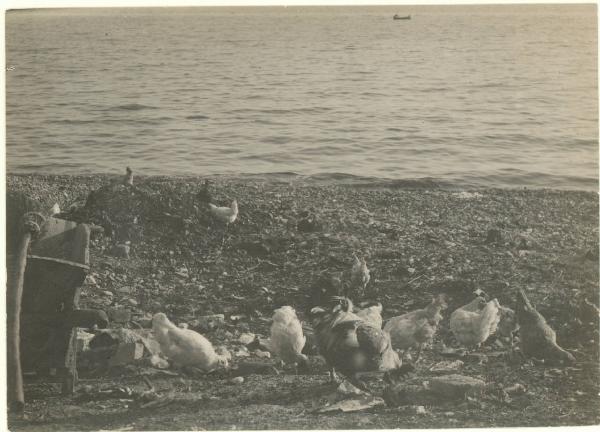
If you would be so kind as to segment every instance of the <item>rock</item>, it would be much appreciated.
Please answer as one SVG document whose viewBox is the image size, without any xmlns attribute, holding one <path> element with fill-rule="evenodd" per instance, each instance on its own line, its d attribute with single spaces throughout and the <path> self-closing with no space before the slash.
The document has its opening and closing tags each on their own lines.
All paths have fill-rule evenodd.
<svg viewBox="0 0 600 432">
<path fill-rule="evenodd" d="M 244 377 L 242 376 L 238 376 L 229 380 L 229 383 L 236 385 L 238 385 L 244 383 Z"/>
<path fill-rule="evenodd" d="M 439 377 L 435 377 L 430 380 L 429 387 L 431 391 L 447 399 L 461 399 L 468 395 L 470 396 L 479 394 L 483 392 L 486 386 L 484 381 L 463 375 L 453 374 Z"/>
<path fill-rule="evenodd" d="M 120 344 L 117 348 L 116 352 L 112 355 L 109 361 L 109 365 L 112 366 L 130 364 L 137 360 L 142 358 L 144 351 L 144 347 L 142 343 L 132 342 L 133 343 Z"/>
<path fill-rule="evenodd" d="M 97 284 L 97 282 L 93 275 L 89 274 L 88 274 L 84 282 L 87 285 L 96 286 Z"/>
<path fill-rule="evenodd" d="M 251 333 L 242 333 L 238 339 L 239 342 L 245 345 L 247 345 L 251 343 L 255 340 L 255 334 Z"/>
<path fill-rule="evenodd" d="M 446 373 L 450 372 L 454 372 L 462 368 L 464 362 L 460 360 L 453 361 L 442 361 L 437 363 L 429 369 L 433 372 L 442 372 Z"/>
<path fill-rule="evenodd" d="M 116 291 L 121 294 L 126 295 L 127 295 L 131 294 L 132 291 L 131 287 L 125 286 L 124 286 L 117 288 Z"/>
<path fill-rule="evenodd" d="M 420 415 L 424 415 L 428 413 L 427 412 L 424 406 L 420 405 L 421 406 L 417 406 L 415 412 L 416 410 L 416 414 Z"/>
<path fill-rule="evenodd" d="M 118 244 L 113 247 L 111 251 L 112 255 L 118 258 L 129 259 L 130 253 L 130 246 L 125 244 Z"/>
<path fill-rule="evenodd" d="M 245 346 L 243 346 L 237 349 L 234 353 L 236 357 L 249 357 L 250 355 L 250 354 L 248 350 Z"/>
<path fill-rule="evenodd" d="M 266 351 L 256 350 L 252 353 L 255 355 L 260 358 L 271 358 L 271 356 L 270 352 Z"/>
<path fill-rule="evenodd" d="M 111 308 L 106 311 L 111 322 L 119 323 L 123 324 L 129 322 L 131 318 L 131 313 L 128 309 L 115 308 Z"/>
<path fill-rule="evenodd" d="M 138 306 L 138 302 L 134 299 L 130 298 L 128 300 L 127 298 L 127 303 L 131 306 L 136 307 L 134 306 Z"/>
<path fill-rule="evenodd" d="M 359 395 L 364 393 L 364 392 L 353 385 L 349 382 L 347 381 L 343 381 L 337 388 L 337 392 L 343 395 Z"/>
<path fill-rule="evenodd" d="M 216 314 L 212 315 L 202 316 L 191 322 L 190 323 L 191 326 L 203 331 L 210 331 L 214 329 L 222 327 L 225 323 L 225 318 L 224 314 Z"/>
<path fill-rule="evenodd" d="M 361 411 L 365 410 L 370 409 L 376 406 L 384 405 L 384 399 L 370 395 L 357 399 L 346 399 L 330 405 L 325 406 L 315 411 L 321 413 L 340 411 L 343 412 L 352 412 Z"/>
<path fill-rule="evenodd" d="M 401 383 L 401 384 L 386 387 L 383 394 L 383 397 L 387 405 L 391 407 L 396 407 L 408 405 L 429 405 L 434 404 L 437 400 L 436 396 L 428 389 L 421 385 L 408 384 Z"/>
<path fill-rule="evenodd" d="M 518 395 L 523 394 L 527 392 L 527 390 L 525 386 L 519 383 L 517 383 L 513 385 L 505 388 L 504 390 L 507 394 L 512 395 Z"/>
<path fill-rule="evenodd" d="M 189 278 L 189 272 L 187 268 L 185 267 L 181 267 L 177 272 L 176 270 L 175 275 L 185 279 Z"/>
</svg>

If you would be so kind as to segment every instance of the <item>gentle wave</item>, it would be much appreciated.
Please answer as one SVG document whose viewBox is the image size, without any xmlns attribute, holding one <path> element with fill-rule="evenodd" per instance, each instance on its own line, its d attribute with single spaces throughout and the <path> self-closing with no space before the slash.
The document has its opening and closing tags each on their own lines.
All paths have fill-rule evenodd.
<svg viewBox="0 0 600 432">
<path fill-rule="evenodd" d="M 520 187 L 598 190 L 597 26 L 594 5 L 410 7 L 414 12 L 412 22 L 399 24 L 391 19 L 397 7 L 212 9 L 128 9 L 127 27 L 122 25 L 121 10 L 38 10 L 25 14 L 7 13 L 6 155 L 8 172 L 87 173 L 118 173 L 128 164 L 141 175 L 224 175 L 293 172 L 316 181 L 437 187 Z M 161 35 L 150 42 L 148 35 Z"/>
</svg>

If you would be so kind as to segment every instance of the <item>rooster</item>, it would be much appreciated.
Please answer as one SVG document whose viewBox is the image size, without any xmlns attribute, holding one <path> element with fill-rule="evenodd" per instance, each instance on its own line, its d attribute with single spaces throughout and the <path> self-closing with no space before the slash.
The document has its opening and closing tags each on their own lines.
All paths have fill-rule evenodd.
<svg viewBox="0 0 600 432">
<path fill-rule="evenodd" d="M 377 372 L 386 371 L 389 379 L 395 378 L 411 370 L 411 365 L 403 365 L 397 354 L 392 348 L 389 335 L 379 328 L 362 319 L 353 312 L 353 305 L 350 299 L 343 297 L 334 297 L 333 300 L 339 302 L 329 311 L 317 306 L 311 310 L 312 323 L 317 339 L 320 353 L 325 359 L 330 369 L 330 379 L 336 380 L 336 369 L 354 385 L 362 390 L 369 392 L 365 384 L 359 379 L 358 374 L 362 372 Z"/>
<path fill-rule="evenodd" d="M 363 297 L 365 294 L 366 285 L 370 282 L 370 272 L 367 266 L 365 258 L 359 259 L 356 254 L 352 254 L 354 259 L 353 264 L 351 271 L 351 287 L 359 297 Z"/>
<path fill-rule="evenodd" d="M 233 223 L 236 219 L 238 215 L 238 205 L 237 200 L 234 199 L 229 207 L 219 207 L 209 202 L 210 211 L 214 218 L 220 222 L 226 225 Z"/>
<path fill-rule="evenodd" d="M 432 299 L 431 303 L 424 308 L 391 318 L 385 325 L 384 330 L 390 334 L 393 347 L 397 350 L 403 350 L 403 358 L 413 346 L 417 346 L 418 350 L 415 362 L 419 361 L 423 345 L 432 340 L 437 330 L 437 327 L 442 318 L 441 311 L 447 308 L 445 296 L 442 294 Z"/>
<path fill-rule="evenodd" d="M 303 333 L 302 325 L 298 319 L 295 310 L 290 306 L 284 306 L 274 311 L 273 322 L 270 331 L 270 350 L 280 358 L 284 363 L 293 364 L 297 374 L 297 366 L 299 362 L 305 366 L 309 358 L 301 353 L 306 342 L 306 338 Z"/>
<path fill-rule="evenodd" d="M 159 343 L 162 351 L 173 363 L 179 366 L 189 366 L 198 368 L 205 372 L 210 372 L 219 368 L 228 368 L 228 358 L 227 354 L 217 354 L 212 344 L 202 335 L 192 330 L 179 328 L 171 322 L 169 320 L 164 313 L 156 313 L 152 320 L 152 327 L 155 338 Z"/>
<path fill-rule="evenodd" d="M 523 291 L 519 288 L 519 294 L 516 311 L 517 320 L 520 326 L 519 334 L 521 351 L 524 355 L 544 360 L 550 363 L 575 363 L 575 357 L 557 344 L 555 331 L 548 325 L 545 319 L 533 306 Z"/>
<path fill-rule="evenodd" d="M 499 304 L 496 298 L 487 303 L 483 298 L 478 297 L 468 304 L 455 310 L 451 315 L 450 320 L 450 328 L 458 342 L 465 346 L 480 346 L 490 335 L 495 333 L 500 319 Z"/>
<path fill-rule="evenodd" d="M 123 184 L 129 186 L 133 186 L 133 173 L 130 167 L 128 165 L 126 168 L 126 173 L 123 179 Z"/>
</svg>

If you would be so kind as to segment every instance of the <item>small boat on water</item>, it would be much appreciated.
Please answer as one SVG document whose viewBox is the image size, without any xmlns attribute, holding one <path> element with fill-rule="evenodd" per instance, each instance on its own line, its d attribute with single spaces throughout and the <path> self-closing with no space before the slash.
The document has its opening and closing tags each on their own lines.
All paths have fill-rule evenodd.
<svg viewBox="0 0 600 432">
<path fill-rule="evenodd" d="M 411 19 L 411 15 L 404 16 L 400 16 L 397 14 L 396 13 L 393 17 L 394 20 L 409 20 Z"/>
</svg>

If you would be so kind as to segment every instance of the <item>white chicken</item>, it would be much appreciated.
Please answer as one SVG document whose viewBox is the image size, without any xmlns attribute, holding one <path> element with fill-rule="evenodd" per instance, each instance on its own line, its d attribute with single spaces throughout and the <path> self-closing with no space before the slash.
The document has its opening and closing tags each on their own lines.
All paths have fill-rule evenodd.
<svg viewBox="0 0 600 432">
<path fill-rule="evenodd" d="M 354 260 L 353 265 L 351 271 L 351 285 L 354 290 L 356 290 L 355 294 L 359 297 L 364 296 L 365 292 L 366 286 L 370 280 L 370 272 L 367 266 L 365 258 L 360 259 L 353 253 Z"/>
<path fill-rule="evenodd" d="M 450 329 L 459 343 L 465 346 L 480 346 L 490 335 L 495 333 L 500 319 L 500 306 L 498 300 L 494 299 L 487 303 L 483 298 L 478 297 L 468 304 L 455 310 L 450 317 Z"/>
<path fill-rule="evenodd" d="M 207 373 L 220 368 L 228 368 L 228 356 L 217 354 L 213 346 L 210 341 L 200 334 L 192 330 L 179 328 L 171 322 L 169 320 L 164 313 L 158 313 L 154 315 L 152 322 L 152 327 L 155 339 L 159 342 L 162 351 L 171 362 L 179 366 L 189 366 L 197 368 Z"/>
<path fill-rule="evenodd" d="M 130 167 L 127 166 L 126 169 L 126 173 L 124 176 L 123 180 L 123 184 L 126 185 L 132 186 L 133 184 L 133 173 Z"/>
<path fill-rule="evenodd" d="M 403 351 L 403 356 L 405 356 L 411 348 L 416 346 L 418 350 L 415 362 L 419 361 L 423 346 L 431 341 L 437 331 L 438 324 L 442 319 L 441 311 L 447 308 L 444 294 L 442 294 L 433 298 L 430 304 L 424 308 L 415 310 L 402 315 L 391 318 L 385 325 L 384 330 L 390 334 L 392 345 L 394 349 Z"/>
<path fill-rule="evenodd" d="M 223 223 L 227 225 L 233 223 L 236 219 L 238 215 L 238 205 L 237 200 L 234 199 L 229 207 L 219 207 L 209 202 L 210 211 L 214 218 Z"/>
<path fill-rule="evenodd" d="M 290 306 L 284 306 L 275 310 L 273 317 L 273 322 L 270 331 L 270 341 L 269 346 L 271 351 L 279 357 L 285 364 L 293 364 L 296 371 L 298 363 L 305 364 L 308 359 L 306 355 L 302 354 L 301 352 L 306 342 L 306 338 L 303 333 L 302 325 L 298 318 L 294 309 Z"/>
<path fill-rule="evenodd" d="M 356 314 L 360 318 L 378 328 L 382 328 L 383 323 L 382 312 L 382 304 L 377 301 L 376 303 L 364 308 L 357 311 Z M 368 304 L 370 303 L 366 303 L 365 306 Z M 360 304 L 363 305 L 363 303 Z"/>
</svg>

